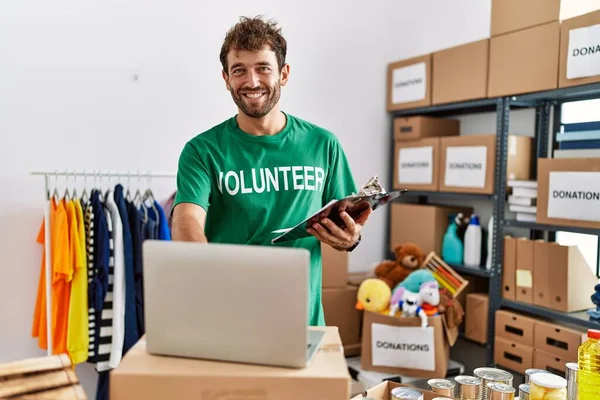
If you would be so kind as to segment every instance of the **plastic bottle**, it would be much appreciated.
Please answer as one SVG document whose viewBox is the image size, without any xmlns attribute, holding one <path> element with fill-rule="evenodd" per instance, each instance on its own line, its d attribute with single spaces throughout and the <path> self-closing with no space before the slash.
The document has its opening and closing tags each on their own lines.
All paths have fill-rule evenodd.
<svg viewBox="0 0 600 400">
<path fill-rule="evenodd" d="M 600 399 L 600 330 L 589 329 L 587 334 L 588 338 L 578 349 L 578 362 L 579 366 L 578 377 L 578 400 L 595 400 Z"/>
<path fill-rule="evenodd" d="M 478 216 L 474 214 L 470 217 L 470 221 L 465 234 L 464 257 L 464 262 L 465 266 L 478 267 L 481 265 L 481 254 L 482 236 L 482 232 Z"/>
<path fill-rule="evenodd" d="M 488 222 L 487 246 L 487 248 L 486 269 L 490 270 L 492 262 L 491 258 L 492 254 L 493 236 L 494 229 L 493 222 L 493 216 L 491 216 Z"/>
<path fill-rule="evenodd" d="M 463 243 L 458 236 L 458 226 L 454 220 L 454 218 L 450 218 L 449 224 L 447 229 L 444 235 L 442 245 L 442 259 L 446 262 L 450 264 L 457 265 L 462 265 L 463 261 L 463 257 L 464 247 Z"/>
</svg>

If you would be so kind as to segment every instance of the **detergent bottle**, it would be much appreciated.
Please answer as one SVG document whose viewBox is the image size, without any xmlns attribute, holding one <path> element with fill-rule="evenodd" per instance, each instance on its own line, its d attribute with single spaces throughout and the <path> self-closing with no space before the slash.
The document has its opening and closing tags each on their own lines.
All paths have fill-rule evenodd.
<svg viewBox="0 0 600 400">
<path fill-rule="evenodd" d="M 465 234 L 464 255 L 464 262 L 465 266 L 477 267 L 481 266 L 482 231 L 479 221 L 478 215 L 473 214 L 470 219 L 470 221 Z"/>
<path fill-rule="evenodd" d="M 442 243 L 442 259 L 449 264 L 458 265 L 462 265 L 464 248 L 463 243 L 458 235 L 458 226 L 454 218 L 455 217 L 450 217 L 448 227 L 444 235 Z"/>
<path fill-rule="evenodd" d="M 588 339 L 578 348 L 578 375 L 577 379 L 578 389 L 578 400 L 595 400 L 600 399 L 600 330 L 589 329 L 587 335 Z"/>
</svg>

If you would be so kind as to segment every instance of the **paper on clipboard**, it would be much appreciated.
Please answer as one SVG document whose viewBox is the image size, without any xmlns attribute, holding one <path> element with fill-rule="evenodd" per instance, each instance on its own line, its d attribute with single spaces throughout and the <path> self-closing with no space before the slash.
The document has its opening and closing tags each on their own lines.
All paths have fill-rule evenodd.
<svg viewBox="0 0 600 400">
<path fill-rule="evenodd" d="M 373 177 L 363 188 L 359 194 L 348 196 L 339 200 L 332 200 L 323 207 L 301 222 L 293 227 L 276 230 L 271 233 L 280 235 L 271 240 L 273 244 L 286 241 L 295 240 L 311 236 L 306 230 L 307 226 L 311 225 L 323 218 L 328 218 L 339 227 L 344 228 L 344 223 L 339 214 L 340 211 L 344 210 L 354 219 L 358 218 L 362 212 L 369 208 L 375 210 L 387 204 L 407 191 L 406 189 L 390 192 L 386 192 L 377 184 L 377 177 Z"/>
</svg>

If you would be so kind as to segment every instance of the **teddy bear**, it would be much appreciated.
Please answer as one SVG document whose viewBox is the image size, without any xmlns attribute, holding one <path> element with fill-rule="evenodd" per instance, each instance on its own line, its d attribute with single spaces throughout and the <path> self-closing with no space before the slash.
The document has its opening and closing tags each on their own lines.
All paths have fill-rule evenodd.
<svg viewBox="0 0 600 400">
<path fill-rule="evenodd" d="M 394 251 L 396 257 L 395 261 L 389 260 L 385 260 L 378 264 L 374 269 L 375 276 L 387 283 L 392 290 L 412 272 L 422 267 L 425 256 L 420 246 L 414 243 L 406 243 L 395 246 Z"/>
</svg>

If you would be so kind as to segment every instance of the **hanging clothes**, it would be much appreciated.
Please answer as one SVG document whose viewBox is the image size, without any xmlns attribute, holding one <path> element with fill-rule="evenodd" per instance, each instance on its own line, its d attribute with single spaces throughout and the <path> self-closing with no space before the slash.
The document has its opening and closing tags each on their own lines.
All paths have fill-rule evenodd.
<svg viewBox="0 0 600 400">
<path fill-rule="evenodd" d="M 119 364 L 122 359 L 125 330 L 125 299 L 126 295 L 125 278 L 125 262 L 123 236 L 123 224 L 116 204 L 111 193 L 105 194 L 105 207 L 110 214 L 112 227 L 113 255 L 113 298 L 112 321 L 112 339 L 109 366 L 115 369 Z"/>
<path fill-rule="evenodd" d="M 94 261 L 94 213 L 92 203 L 91 201 L 86 202 L 82 199 L 81 201 L 85 216 L 84 222 L 85 226 L 85 235 L 88 271 L 87 305 L 88 305 L 88 360 L 90 362 L 94 362 L 95 352 L 95 306 L 93 291 L 91 287 L 93 284 L 95 276 Z"/>
<path fill-rule="evenodd" d="M 137 342 L 139 338 L 136 309 L 135 296 L 134 254 L 133 249 L 131 222 L 130 221 L 128 209 L 123 192 L 123 186 L 119 184 L 115 186 L 114 195 L 114 200 L 119 211 L 122 223 L 122 233 L 124 257 L 125 279 L 125 325 L 123 349 L 123 355 Z"/>
<path fill-rule="evenodd" d="M 134 296 L 136 323 L 138 338 L 142 336 L 145 331 L 143 323 L 143 290 L 142 271 L 143 267 L 142 252 L 142 247 L 144 226 L 140 213 L 132 202 L 126 201 L 127 208 L 132 238 L 133 262 Z"/>
<path fill-rule="evenodd" d="M 72 200 L 75 212 L 75 220 L 70 228 L 70 249 L 72 257 L 73 267 L 73 276 L 69 304 L 67 338 L 67 349 L 73 364 L 78 364 L 87 360 L 89 344 L 89 329 L 87 295 L 88 287 L 88 281 L 86 247 L 86 237 L 83 212 L 80 202 L 77 200 Z"/>
</svg>

